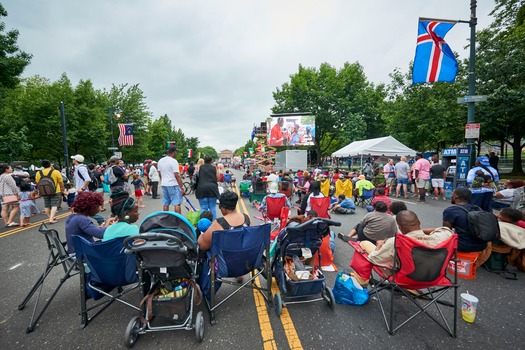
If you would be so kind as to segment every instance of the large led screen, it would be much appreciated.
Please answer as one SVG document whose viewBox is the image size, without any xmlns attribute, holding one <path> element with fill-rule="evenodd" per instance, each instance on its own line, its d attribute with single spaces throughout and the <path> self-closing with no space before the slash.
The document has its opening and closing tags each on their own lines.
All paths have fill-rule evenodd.
<svg viewBox="0 0 525 350">
<path fill-rule="evenodd" d="M 273 114 L 268 126 L 268 140 L 267 144 L 270 146 L 311 146 L 315 145 L 315 116 L 310 114 L 281 114 L 279 115 L 274 115 Z"/>
</svg>

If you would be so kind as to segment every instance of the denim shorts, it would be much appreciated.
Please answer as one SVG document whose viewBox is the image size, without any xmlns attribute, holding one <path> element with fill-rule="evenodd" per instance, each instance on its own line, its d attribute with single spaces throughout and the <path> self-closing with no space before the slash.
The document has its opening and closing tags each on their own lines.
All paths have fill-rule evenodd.
<svg viewBox="0 0 525 350">
<path fill-rule="evenodd" d="M 404 178 L 398 178 L 397 180 L 397 184 L 408 184 L 408 178 L 402 179 Z"/>
<path fill-rule="evenodd" d="M 163 193 L 162 202 L 163 206 L 165 206 L 174 205 L 174 206 L 183 204 L 182 203 L 182 194 L 181 190 L 179 186 L 162 186 Z"/>
</svg>

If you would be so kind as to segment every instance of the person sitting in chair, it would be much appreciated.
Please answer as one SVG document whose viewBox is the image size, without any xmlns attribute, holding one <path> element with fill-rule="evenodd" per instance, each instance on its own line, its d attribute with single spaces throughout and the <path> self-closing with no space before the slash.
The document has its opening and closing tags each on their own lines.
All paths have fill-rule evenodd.
<svg viewBox="0 0 525 350">
<path fill-rule="evenodd" d="M 379 265 L 387 268 L 391 268 L 393 264 L 395 250 L 394 248 L 395 238 L 391 237 L 385 240 L 378 240 L 375 245 L 367 240 L 360 243 L 361 248 L 368 254 L 368 260 L 364 259 L 361 254 L 354 254 L 350 266 L 356 271 L 351 273 L 361 285 L 366 286 L 368 283 L 373 265 Z M 433 247 L 446 240 L 454 234 L 449 228 L 445 227 L 437 228 L 427 233 L 422 230 L 420 226 L 420 222 L 416 214 L 408 209 L 397 213 L 396 220 L 402 234 L 406 235 L 423 243 L 429 247 Z"/>
<path fill-rule="evenodd" d="M 100 207 L 105 202 L 101 193 L 87 192 L 82 192 L 77 194 L 72 206 L 74 214 L 69 216 L 66 220 L 65 228 L 68 253 L 72 255 L 75 251 L 72 239 L 72 235 L 77 235 L 82 237 L 91 242 L 94 242 L 94 238 L 102 239 L 106 228 L 114 222 L 114 218 L 107 218 L 104 223 L 98 226 L 92 221 L 90 220 L 89 216 L 94 216 L 100 211 Z"/>
<path fill-rule="evenodd" d="M 199 236 L 198 240 L 199 250 L 204 251 L 209 250 L 211 246 L 212 234 L 215 231 L 227 230 L 232 229 L 250 226 L 250 219 L 248 215 L 237 212 L 236 208 L 238 200 L 238 195 L 234 192 L 230 191 L 226 191 L 220 195 L 219 202 L 219 208 L 223 217 L 215 219 L 209 228 Z"/>
<path fill-rule="evenodd" d="M 258 210 L 262 212 L 266 212 L 267 210 L 267 198 L 281 198 L 285 197 L 286 199 L 285 204 L 288 208 L 292 208 L 292 205 L 288 198 L 287 198 L 285 194 L 279 192 L 279 187 L 278 182 L 274 181 L 273 181 L 268 184 L 268 190 L 269 194 L 264 197 L 261 202 L 258 208 Z"/>
<path fill-rule="evenodd" d="M 396 227 L 396 223 L 393 217 L 387 213 L 388 207 L 384 202 L 375 202 L 374 211 L 366 214 L 363 218 L 362 221 L 353 228 L 348 235 L 338 234 L 338 237 L 346 242 L 350 241 L 356 234 L 359 241 L 367 240 L 375 244 L 377 241 L 386 239 L 394 236 L 397 230 Z"/>
<path fill-rule="evenodd" d="M 366 190 L 370 190 L 374 188 L 376 188 L 375 187 L 372 182 L 366 179 L 364 175 L 359 175 L 358 179 L 360 179 L 355 183 L 354 190 L 354 196 L 356 201 L 357 201 L 357 197 L 362 197 L 363 195 L 363 191 Z"/>
<path fill-rule="evenodd" d="M 139 208 L 134 199 L 133 199 L 126 190 L 121 192 L 115 192 L 111 194 L 111 214 L 116 218 L 116 222 L 105 230 L 102 241 L 108 241 L 120 237 L 124 237 L 139 234 L 139 227 L 133 224 L 139 219 Z"/>
</svg>

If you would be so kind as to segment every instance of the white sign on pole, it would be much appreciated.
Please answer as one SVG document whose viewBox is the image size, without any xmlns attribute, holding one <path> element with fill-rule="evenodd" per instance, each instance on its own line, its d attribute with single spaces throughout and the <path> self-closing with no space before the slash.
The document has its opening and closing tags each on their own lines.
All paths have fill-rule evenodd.
<svg viewBox="0 0 525 350">
<path fill-rule="evenodd" d="M 465 138 L 468 139 L 478 139 L 480 135 L 480 124 L 466 124 L 465 134 Z"/>
<path fill-rule="evenodd" d="M 122 152 L 114 152 L 114 155 L 121 159 L 122 159 Z"/>
</svg>

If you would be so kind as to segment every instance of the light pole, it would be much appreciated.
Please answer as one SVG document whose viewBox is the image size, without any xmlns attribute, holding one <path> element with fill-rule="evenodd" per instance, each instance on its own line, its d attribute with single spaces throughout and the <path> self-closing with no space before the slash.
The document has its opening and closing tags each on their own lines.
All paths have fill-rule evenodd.
<svg viewBox="0 0 525 350">
<path fill-rule="evenodd" d="M 117 107 L 118 108 L 113 109 L 113 107 L 109 107 L 108 109 L 110 116 L 110 121 L 111 137 L 112 145 L 111 150 L 113 151 L 113 155 L 118 147 L 115 147 L 114 131 L 113 124 L 113 115 L 114 115 L 118 118 L 120 118 L 120 114 L 121 110 Z"/>
</svg>

